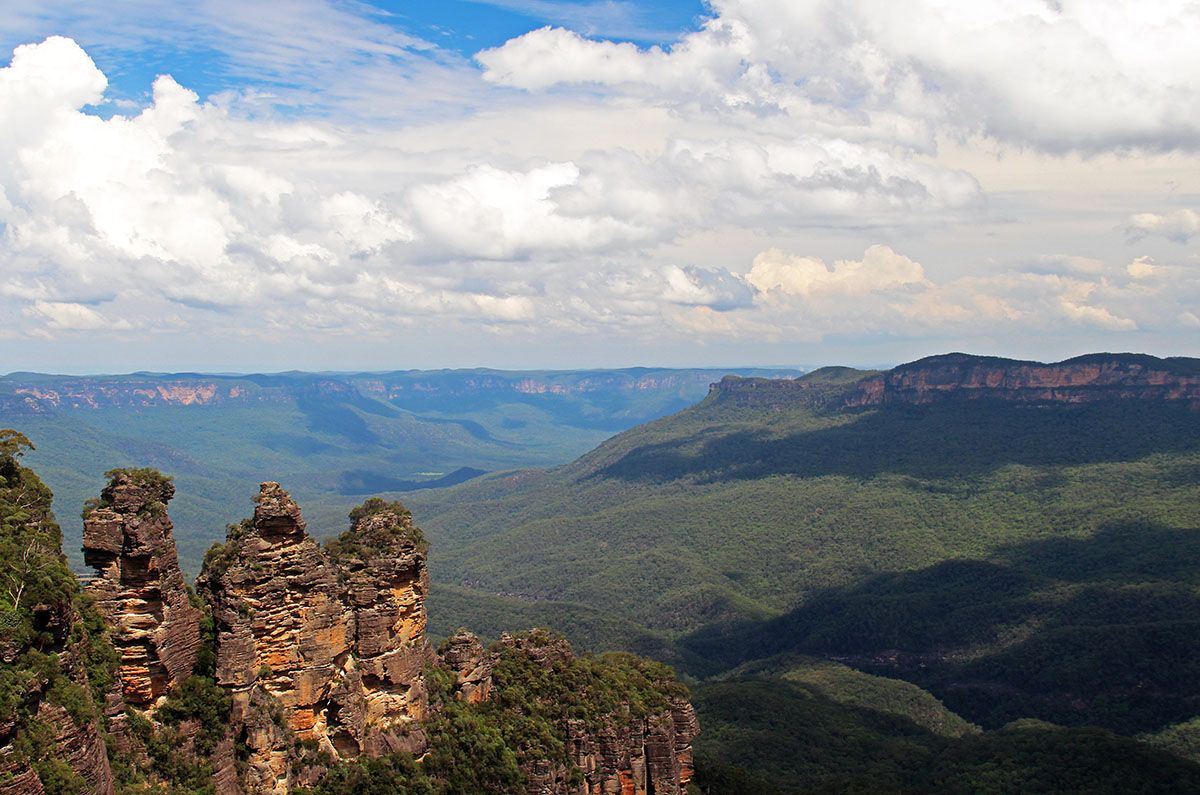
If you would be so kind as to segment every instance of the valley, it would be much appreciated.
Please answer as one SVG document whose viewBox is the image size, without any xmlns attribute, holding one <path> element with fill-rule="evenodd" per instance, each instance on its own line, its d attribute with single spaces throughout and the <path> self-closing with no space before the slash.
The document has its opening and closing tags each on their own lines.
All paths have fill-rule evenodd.
<svg viewBox="0 0 1200 795">
<path fill-rule="evenodd" d="M 54 490 L 58 515 L 72 517 L 103 482 L 105 471 L 122 466 L 152 466 L 174 475 L 181 488 L 175 513 L 183 568 L 194 577 L 206 548 L 223 537 L 224 524 L 239 519 L 226 508 L 263 480 L 278 479 L 290 485 L 320 527 L 338 527 L 348 510 L 365 496 L 461 482 L 484 472 L 561 463 L 581 454 L 614 433 L 683 408 L 703 396 L 711 383 L 729 372 L 766 376 L 795 375 L 785 370 L 681 370 L 638 368 L 602 371 L 408 371 L 355 374 L 286 373 L 274 375 L 143 374 L 81 377 L 16 373 L 0 378 L 0 427 L 19 427 L 38 445 L 28 458 Z M 77 527 L 67 525 L 67 553 L 79 567 Z"/>
<path fill-rule="evenodd" d="M 1072 790 L 1169 792 L 1200 777 L 1195 726 L 1200 694 L 1200 361 L 1102 353 L 1051 365 L 954 354 L 917 361 L 883 372 L 828 367 L 797 377 L 724 375 L 694 404 L 620 432 L 566 464 L 463 474 L 467 481 L 448 485 L 431 461 L 502 468 L 503 419 L 530 407 L 478 396 L 450 397 L 433 428 L 453 431 L 402 449 L 394 434 L 426 432 L 432 408 L 420 417 L 357 392 L 324 402 L 268 394 L 251 406 L 123 405 L 26 406 L 19 425 L 62 434 L 106 416 L 136 426 L 168 464 L 181 448 L 223 464 L 202 475 L 180 458 L 180 504 L 187 483 L 233 483 L 238 450 L 258 467 L 279 465 L 295 479 L 329 466 L 317 511 L 305 511 L 315 537 L 332 537 L 334 505 L 372 484 L 419 520 L 429 545 L 428 634 L 434 644 L 470 628 L 486 642 L 504 640 L 514 627 L 549 627 L 582 653 L 630 652 L 671 665 L 688 687 L 699 719 L 693 789 L 705 793 Z M 622 394 L 541 410 L 547 435 L 565 412 L 574 417 L 559 445 L 590 423 L 622 424 L 635 412 L 664 412 L 677 398 L 622 382 Z M 213 501 L 196 506 L 207 525 L 176 525 L 182 562 L 237 514 Z M 227 586 L 273 593 L 270 558 L 255 563 L 252 544 L 231 559 L 244 568 Z M 89 456 L 68 457 L 38 438 L 51 478 L 87 480 Z M 265 435 L 287 428 L 313 446 L 309 457 L 269 450 Z M 251 526 L 246 520 L 206 557 L 205 571 L 223 571 L 223 561 Z M 220 427 L 234 416 L 247 428 L 235 449 Z M 325 546 L 332 560 L 357 543 L 352 532 Z M 409 471 L 378 463 L 386 451 L 406 452 Z M 555 690 L 546 715 L 575 696 Z M 367 473 L 350 489 L 344 473 Z M 155 448 L 152 431 L 174 440 Z M 403 765 L 385 774 L 409 781 Z"/>
</svg>

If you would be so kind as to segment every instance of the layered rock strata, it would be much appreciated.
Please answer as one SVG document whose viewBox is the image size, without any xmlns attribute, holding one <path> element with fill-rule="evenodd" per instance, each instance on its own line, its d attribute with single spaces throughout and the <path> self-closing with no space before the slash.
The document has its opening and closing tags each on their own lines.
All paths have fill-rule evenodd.
<svg viewBox="0 0 1200 795">
<path fill-rule="evenodd" d="M 603 719 L 598 728 L 581 719 L 569 719 L 565 725 L 570 766 L 544 759 L 527 763 L 524 767 L 529 792 L 539 795 L 684 795 L 693 777 L 693 741 L 699 733 L 699 723 L 692 705 L 683 696 L 667 696 L 662 708 L 639 717 L 632 714 L 628 704 Z M 494 667 L 505 650 L 519 652 L 552 675 L 570 665 L 575 656 L 566 640 L 540 631 L 516 636 L 504 635 L 492 652 L 490 666 Z M 460 649 L 470 644 L 461 639 L 447 650 Z"/>
<path fill-rule="evenodd" d="M 457 699 L 471 703 L 482 703 L 490 697 L 492 688 L 492 675 L 493 661 L 477 637 L 466 629 L 460 628 L 457 632 L 445 641 L 439 651 L 440 658 L 455 676 L 455 695 Z"/>
<path fill-rule="evenodd" d="M 191 603 L 177 557 L 172 524 L 165 508 L 175 493 L 171 481 L 136 471 L 118 471 L 102 493 L 99 503 L 85 513 L 83 543 L 86 563 L 96 569 L 96 577 L 87 587 L 109 624 L 111 640 L 122 658 L 118 674 L 124 703 L 145 710 L 192 673 L 200 645 L 199 624 L 202 612 Z"/>
<path fill-rule="evenodd" d="M 56 703 L 48 682 L 32 683 L 34 689 L 24 694 L 28 706 L 47 732 L 45 737 L 55 750 L 55 755 L 71 772 L 88 795 L 114 795 L 115 782 L 104 737 L 91 699 L 86 667 L 88 634 L 81 615 L 68 604 L 63 604 L 39 623 L 46 634 L 54 639 L 60 671 L 85 701 L 84 710 L 71 711 Z M 15 721 L 2 721 L 0 725 L 0 795 L 39 795 L 46 791 L 44 783 L 26 758 L 13 747 Z"/>
<path fill-rule="evenodd" d="M 1184 401 L 1200 406 L 1200 361 L 1193 359 L 1161 359 L 1144 355 L 1097 354 L 1050 364 L 956 354 L 949 354 L 919 360 L 863 380 L 846 403 L 851 406 L 871 406 L 891 404 L 927 404 L 949 400 L 989 399 L 1025 403 L 1088 403 L 1117 400 Z"/>
<path fill-rule="evenodd" d="M 234 693 L 234 719 L 250 752 L 247 787 L 253 791 L 284 793 L 297 783 L 291 768 L 292 739 L 311 742 L 335 760 L 402 750 L 420 754 L 426 744 L 419 722 L 429 709 L 422 670 L 431 655 L 425 637 L 425 596 L 428 585 L 424 548 L 414 540 L 410 517 L 384 510 L 359 518 L 346 541 L 328 554 L 308 534 L 298 506 L 278 483 L 263 483 L 252 520 L 231 528 L 225 546 L 209 555 L 197 584 L 212 606 L 217 634 L 216 679 Z M 372 540 L 371 544 L 348 543 L 351 538 Z M 276 722 L 258 720 L 263 714 L 277 716 Z"/>
<path fill-rule="evenodd" d="M 337 696 L 339 731 L 332 739 L 350 757 L 361 752 L 376 755 L 398 751 L 420 753 L 426 742 L 420 722 L 426 717 L 429 703 L 423 669 L 433 658 L 426 634 L 427 619 L 425 607 L 429 584 L 425 546 L 408 510 L 373 499 L 358 511 L 350 531 L 327 547 L 346 586 L 345 597 L 354 617 L 353 655 L 358 675 L 348 678 Z"/>
<path fill-rule="evenodd" d="M 729 376 L 710 386 L 710 398 L 735 407 L 777 411 L 805 406 L 832 410 L 905 404 L 920 405 L 952 401 L 992 400 L 1026 404 L 1074 404 L 1110 401 L 1177 401 L 1200 409 L 1200 359 L 1178 357 L 1165 359 L 1139 354 L 1093 354 L 1051 364 L 954 353 L 930 357 L 902 365 L 885 372 L 860 371 L 841 367 L 826 367 L 796 379 L 770 379 Z"/>
</svg>

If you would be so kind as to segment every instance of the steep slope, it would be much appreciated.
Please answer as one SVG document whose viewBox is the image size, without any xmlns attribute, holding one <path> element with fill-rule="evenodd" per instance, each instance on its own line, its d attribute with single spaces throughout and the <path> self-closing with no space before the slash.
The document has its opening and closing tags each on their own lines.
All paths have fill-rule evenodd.
<svg viewBox="0 0 1200 795">
<path fill-rule="evenodd" d="M 403 751 L 419 756 L 427 742 L 420 722 L 429 710 L 423 670 L 433 657 L 424 633 L 426 580 L 423 543 L 405 510 L 379 501 L 359 513 L 350 536 L 327 553 L 308 534 L 298 506 L 276 482 L 263 483 L 252 520 L 231 527 L 227 543 L 209 552 L 197 587 L 212 608 L 216 626 L 216 681 L 233 692 L 234 725 L 253 725 L 261 710 L 279 710 L 278 730 L 246 732 L 252 791 L 286 793 L 296 782 L 290 737 L 336 760 Z"/>
<path fill-rule="evenodd" d="M 174 495 L 174 484 L 149 470 L 115 470 L 99 501 L 87 506 L 84 515 L 84 560 L 97 571 L 87 590 L 111 628 L 111 637 L 121 658 L 120 677 L 122 697 L 127 704 L 149 709 L 171 689 L 180 685 L 194 670 L 199 649 L 201 610 L 191 603 L 178 562 L 167 505 Z"/>
<path fill-rule="evenodd" d="M 524 600 L 549 617 L 561 602 L 564 632 L 573 633 L 571 604 L 586 604 L 676 643 L 675 663 L 703 676 L 784 651 L 820 654 L 921 684 L 973 722 L 994 728 L 1026 715 L 1068 724 L 1098 723 L 1123 732 L 1152 731 L 1200 713 L 1199 660 L 1200 426 L 1196 360 L 1102 354 L 1051 365 L 955 355 L 914 362 L 882 375 L 832 368 L 789 381 L 725 378 L 695 407 L 620 435 L 565 468 L 491 476 L 447 492 L 411 495 L 435 544 L 447 551 L 432 574 L 485 600 L 489 594 Z"/>
<path fill-rule="evenodd" d="M 32 446 L 22 434 L 0 429 L 0 794 L 35 795 L 45 792 L 83 792 L 108 795 L 116 790 L 104 738 L 103 702 L 113 689 L 117 657 L 92 604 L 81 596 L 61 552 L 61 533 L 51 509 L 51 493 L 32 471 L 20 464 L 21 455 Z"/>
<path fill-rule="evenodd" d="M 12 430 L 0 431 L 0 790 L 15 795 L 111 795 L 116 792 L 157 792 L 194 795 L 343 791 L 450 793 L 522 793 L 682 795 L 693 778 L 692 743 L 699 728 L 685 689 L 667 667 L 630 655 L 576 656 L 566 640 L 543 630 L 505 636 L 487 649 L 464 630 L 435 655 L 425 635 L 426 545 L 405 506 L 373 497 L 351 512 L 351 528 L 322 547 L 309 536 L 297 505 L 276 482 L 262 483 L 253 518 L 229 527 L 227 541 L 208 554 L 196 598 L 183 586 L 167 506 L 175 491 L 170 479 L 151 469 L 113 470 L 105 490 L 84 509 L 89 561 L 98 569 L 85 597 L 65 564 L 48 488 L 18 462 L 29 441 Z"/>
</svg>

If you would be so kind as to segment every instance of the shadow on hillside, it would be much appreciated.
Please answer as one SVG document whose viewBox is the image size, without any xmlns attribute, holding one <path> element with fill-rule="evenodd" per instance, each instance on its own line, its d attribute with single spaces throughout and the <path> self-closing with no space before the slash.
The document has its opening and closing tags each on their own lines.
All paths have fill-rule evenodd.
<svg viewBox="0 0 1200 795">
<path fill-rule="evenodd" d="M 866 670 L 907 679 L 931 690 L 969 720 L 991 728 L 1020 717 L 1034 717 L 1069 725 L 1098 724 L 1121 732 L 1147 731 L 1200 714 L 1200 597 L 1194 585 L 1200 578 L 1200 529 L 1180 530 L 1151 526 L 1109 526 L 1088 540 L 1053 539 L 1017 545 L 1000 553 L 995 561 L 947 561 L 919 571 L 880 574 L 854 586 L 822 591 L 788 614 L 765 621 L 707 627 L 682 639 L 679 644 L 707 664 L 691 673 L 708 676 L 755 659 L 786 653 L 817 654 L 841 659 Z"/>
<path fill-rule="evenodd" d="M 1200 415 L 1184 406 L 1160 403 L 1128 403 L 1046 408 L 984 402 L 926 407 L 897 407 L 863 413 L 850 423 L 836 427 L 780 435 L 769 426 L 723 434 L 715 429 L 681 439 L 639 446 L 592 476 L 636 481 L 660 482 L 686 478 L 707 482 L 785 474 L 809 477 L 836 475 L 864 478 L 890 473 L 929 478 L 976 476 L 1010 464 L 1037 466 L 1070 465 L 1134 460 L 1154 453 L 1200 451 Z"/>
</svg>

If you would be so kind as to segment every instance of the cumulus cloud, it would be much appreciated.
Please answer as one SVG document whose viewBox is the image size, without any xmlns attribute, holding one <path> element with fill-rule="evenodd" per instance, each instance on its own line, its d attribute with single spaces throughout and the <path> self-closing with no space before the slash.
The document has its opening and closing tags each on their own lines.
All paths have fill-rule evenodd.
<svg viewBox="0 0 1200 795">
<path fill-rule="evenodd" d="M 81 106 L 99 101 L 106 80 L 85 53 L 71 40 L 55 38 L 19 48 L 10 66 L 0 70 L 0 116 L 13 122 L 0 126 L 0 181 L 4 188 L 4 258 L 9 278 L 8 292 L 52 299 L 66 296 L 108 298 L 125 291 L 145 291 L 187 304 L 236 305 L 263 299 L 265 293 L 304 293 L 306 281 L 343 278 L 357 256 L 413 237 L 406 224 L 373 199 L 345 190 L 327 194 L 251 164 L 245 144 L 264 150 L 294 148 L 295 141 L 277 137 L 271 127 L 233 121 L 217 107 L 200 103 L 196 95 L 165 76 L 155 80 L 151 105 L 136 116 L 104 119 L 81 112 Z M 290 266 L 286 276 L 265 262 Z"/>
<path fill-rule="evenodd" d="M 1120 49 L 1117 35 L 1082 4 L 954 7 L 923 3 L 911 10 L 936 36 L 895 10 L 853 0 L 838 26 L 829 4 L 720 0 L 702 29 L 660 49 L 590 40 L 566 30 L 546 28 L 479 55 L 480 70 L 467 69 L 415 39 L 390 37 L 373 18 L 351 25 L 340 3 L 325 32 L 303 25 L 293 51 L 278 44 L 236 62 L 235 74 L 250 76 L 260 58 L 264 82 L 204 98 L 168 75 L 154 81 L 149 99 L 112 116 L 92 111 L 110 100 L 105 75 L 73 40 L 57 37 L 18 48 L 0 79 L 0 314 L 25 332 L 71 337 L 117 329 L 205 331 L 287 340 L 309 332 L 355 339 L 424 328 L 478 346 L 479 329 L 535 340 L 622 335 L 632 344 L 611 346 L 637 359 L 640 345 L 740 339 L 735 358 L 755 358 L 759 342 L 972 334 L 1042 334 L 1059 327 L 1111 334 L 1189 328 L 1200 301 L 1200 272 L 1153 247 L 1094 256 L 1126 235 L 1189 241 L 1198 231 L 1189 209 L 1122 218 L 1145 201 L 1112 202 L 1042 240 L 1042 231 L 1078 208 L 1024 188 L 1017 168 L 1012 191 L 985 194 L 977 156 L 942 157 L 938 139 L 982 134 L 1044 150 L 1173 147 L 1171 133 L 1194 125 L 1192 87 L 1152 79 L 1139 54 Z M 457 113 L 432 123 L 422 112 L 400 121 L 388 76 L 410 68 L 423 52 L 456 81 Z M 1065 126 L 1091 113 L 1089 93 L 1044 99 L 1082 81 L 1077 63 L 1055 68 L 1073 36 L 1091 42 L 1096 84 L 1120 100 L 1135 77 L 1146 82 L 1129 120 L 1098 113 L 1068 137 Z M 1046 71 L 1024 99 L 994 62 L 1001 34 Z M 356 111 L 327 116 L 302 97 L 348 58 L 371 65 L 338 77 L 336 103 L 365 98 Z M 350 56 L 329 57 L 288 85 L 287 70 L 303 53 L 343 39 Z M 1177 101 L 1168 125 L 1157 105 L 1168 88 Z M 1190 58 L 1164 44 L 1164 63 Z M 968 43 L 981 51 L 978 64 L 961 55 Z M 203 41 L 219 42 L 205 16 Z"/>
<path fill-rule="evenodd" d="M 724 311 L 752 306 L 753 291 L 747 283 L 737 276 L 727 271 L 700 268 L 693 266 L 674 266 L 666 269 L 664 273 L 666 283 L 662 298 L 671 303 L 686 306 L 702 306 L 717 311 Z"/>
<path fill-rule="evenodd" d="M 1102 329 L 1122 331 L 1133 330 L 1137 328 L 1136 322 L 1129 318 L 1119 317 L 1106 308 L 1076 302 L 1065 298 L 1061 300 L 1061 308 L 1067 317 L 1083 324 L 1097 327 Z"/>
<path fill-rule="evenodd" d="M 1178 243 L 1187 243 L 1193 237 L 1200 234 L 1200 213 L 1193 210 L 1184 208 L 1161 214 L 1155 213 L 1141 213 L 1133 215 L 1128 221 L 1125 228 L 1127 234 L 1131 239 L 1136 241 L 1148 236 L 1160 236 Z"/>
<path fill-rule="evenodd" d="M 572 192 L 589 189 L 575 163 L 552 163 L 522 172 L 506 171 L 489 166 L 475 166 L 463 175 L 444 182 L 417 186 L 410 194 L 413 211 L 418 222 L 430 238 L 452 251 L 469 256 L 497 259 L 524 257 L 533 252 L 587 251 L 649 240 L 659 232 L 628 216 L 572 213 L 562 205 Z"/>
<path fill-rule="evenodd" d="M 573 84 L 594 84 L 651 94 L 665 102 L 686 106 L 698 100 L 730 110 L 834 121 L 852 111 L 868 115 L 859 126 L 897 128 L 896 116 L 918 129 L 934 125 L 1058 151 L 1096 151 L 1129 145 L 1154 149 L 1195 148 L 1200 137 L 1200 90 L 1189 77 L 1200 69 L 1200 56 L 1194 43 L 1200 31 L 1200 16 L 1187 0 L 1166 0 L 1151 4 L 1122 0 L 1086 0 L 950 3 L 933 0 L 899 4 L 865 0 L 782 3 L 759 0 L 713 0 L 714 17 L 668 49 L 590 40 L 560 28 L 542 28 L 477 56 L 489 81 L 530 90 Z"/>
<path fill-rule="evenodd" d="M 886 245 L 874 245 L 867 249 L 862 260 L 837 260 L 830 269 L 821 259 L 790 255 L 777 248 L 761 253 L 755 258 L 747 280 L 758 290 L 764 292 L 777 291 L 786 295 L 807 296 L 817 293 L 833 293 L 857 295 L 925 284 L 924 269 L 920 264 L 894 251 Z"/>
<path fill-rule="evenodd" d="M 1129 276 L 1134 279 L 1147 279 L 1152 277 L 1159 273 L 1160 269 L 1155 263 L 1152 257 L 1146 256 L 1139 256 L 1134 259 L 1126 266 L 1126 270 Z"/>
</svg>

